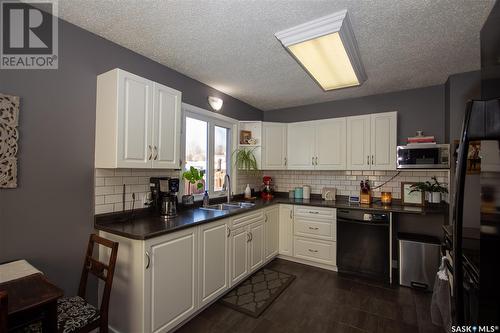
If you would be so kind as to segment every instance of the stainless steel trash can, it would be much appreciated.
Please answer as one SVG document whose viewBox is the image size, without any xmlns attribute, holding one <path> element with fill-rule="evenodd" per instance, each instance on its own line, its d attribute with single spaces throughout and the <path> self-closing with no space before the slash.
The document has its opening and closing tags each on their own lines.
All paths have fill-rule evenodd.
<svg viewBox="0 0 500 333">
<path fill-rule="evenodd" d="M 440 255 L 440 242 L 438 238 L 430 236 L 424 235 L 405 233 L 398 233 L 399 247 L 399 280 L 401 285 L 411 287 L 417 289 L 432 291 L 434 285 L 435 277 L 439 267 Z"/>
</svg>

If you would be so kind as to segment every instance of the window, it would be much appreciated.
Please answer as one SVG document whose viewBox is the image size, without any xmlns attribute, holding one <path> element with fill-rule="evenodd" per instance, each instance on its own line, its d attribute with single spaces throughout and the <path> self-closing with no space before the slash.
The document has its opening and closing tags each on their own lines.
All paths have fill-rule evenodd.
<svg viewBox="0 0 500 333">
<path fill-rule="evenodd" d="M 192 112 L 184 111 L 183 121 L 184 145 L 184 170 L 189 170 L 191 166 L 205 172 L 202 182 L 204 186 L 201 190 L 195 186 L 184 181 L 184 193 L 189 194 L 202 195 L 206 189 L 211 196 L 221 195 L 226 174 L 230 174 L 231 135 L 232 124 L 215 118 Z"/>
</svg>

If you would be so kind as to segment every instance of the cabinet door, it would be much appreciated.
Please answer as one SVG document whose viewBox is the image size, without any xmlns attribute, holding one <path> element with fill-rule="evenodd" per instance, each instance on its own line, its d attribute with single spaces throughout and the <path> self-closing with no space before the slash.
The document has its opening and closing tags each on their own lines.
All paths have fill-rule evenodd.
<svg viewBox="0 0 500 333">
<path fill-rule="evenodd" d="M 248 249 L 249 248 L 248 243 L 250 239 L 246 228 L 243 227 L 238 229 L 231 231 L 230 238 L 230 278 L 231 286 L 235 285 L 241 280 L 246 277 L 249 272 L 249 268 L 248 261 L 249 258 Z"/>
<path fill-rule="evenodd" d="M 199 294 L 200 307 L 206 305 L 223 293 L 229 287 L 228 280 L 228 266 L 229 262 L 228 257 L 228 229 L 225 220 L 215 222 L 201 225 L 199 228 Z"/>
<path fill-rule="evenodd" d="M 151 167 L 152 148 L 152 133 L 151 133 L 153 113 L 153 82 L 130 73 L 119 71 L 118 80 L 118 114 L 117 119 L 118 123 L 117 146 L 117 167 L 136 168 L 147 168 Z"/>
<path fill-rule="evenodd" d="M 145 320 L 149 324 L 145 331 L 152 332 L 165 332 L 170 330 L 195 312 L 197 308 L 197 250 L 196 228 L 190 228 L 160 238 L 148 246 L 150 253 L 151 260 L 147 282 L 147 297 L 149 303 L 145 312 Z"/>
<path fill-rule="evenodd" d="M 346 118 L 337 118 L 333 119 L 323 120 L 316 122 L 316 138 L 315 149 L 316 153 L 315 162 L 315 170 L 346 170 Z"/>
<path fill-rule="evenodd" d="M 152 148 L 153 152 L 152 157 L 152 168 L 179 168 L 181 128 L 181 92 L 171 88 L 155 83 L 154 88 L 153 136 Z"/>
<path fill-rule="evenodd" d="M 267 170 L 277 170 L 286 168 L 286 155 L 287 147 L 286 143 L 287 135 L 287 125 L 282 123 L 263 123 L 263 136 L 262 149 L 263 153 L 262 160 L 262 169 Z"/>
<path fill-rule="evenodd" d="M 248 228 L 250 236 L 249 249 L 249 269 L 251 273 L 264 263 L 265 251 L 264 225 L 263 221 L 262 221 L 248 225 Z"/>
<path fill-rule="evenodd" d="M 298 123 L 288 124 L 287 139 L 287 159 L 288 169 L 296 170 L 301 169 L 311 170 L 314 169 L 313 161 L 315 146 L 315 125 L 311 122 L 300 122 Z"/>
<path fill-rule="evenodd" d="M 361 116 L 347 117 L 347 170 L 369 170 L 371 157 L 370 148 L 370 115 L 365 115 Z"/>
<path fill-rule="evenodd" d="M 266 261 L 272 258 L 278 254 L 279 236 L 279 206 L 268 209 L 265 213 L 265 259 Z"/>
<path fill-rule="evenodd" d="M 279 254 L 290 256 L 294 255 L 293 254 L 293 205 L 280 205 L 279 212 Z"/>
<path fill-rule="evenodd" d="M 396 170 L 396 156 L 397 140 L 396 136 L 397 130 L 397 112 L 389 112 L 385 113 L 371 114 L 371 170 Z"/>
</svg>

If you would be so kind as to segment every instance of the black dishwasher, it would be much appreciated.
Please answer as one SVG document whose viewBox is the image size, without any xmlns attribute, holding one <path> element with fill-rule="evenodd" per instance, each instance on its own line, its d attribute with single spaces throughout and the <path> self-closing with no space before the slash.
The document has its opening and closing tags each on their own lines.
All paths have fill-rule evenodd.
<svg viewBox="0 0 500 333">
<path fill-rule="evenodd" d="M 389 215 L 384 213 L 376 213 L 360 210 L 352 209 L 337 209 L 337 261 L 338 271 L 342 273 L 347 273 L 382 281 L 389 282 L 390 256 L 390 226 Z"/>
</svg>

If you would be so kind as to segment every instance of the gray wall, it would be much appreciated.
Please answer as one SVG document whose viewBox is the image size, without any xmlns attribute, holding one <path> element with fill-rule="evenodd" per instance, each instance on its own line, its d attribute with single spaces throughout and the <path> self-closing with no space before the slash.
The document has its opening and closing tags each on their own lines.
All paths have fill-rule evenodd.
<svg viewBox="0 0 500 333">
<path fill-rule="evenodd" d="M 21 96 L 19 164 L 19 188 L 9 190 L 0 190 L 0 262 L 17 258 L 25 258 L 46 273 L 48 277 L 64 289 L 67 294 L 76 293 L 86 242 L 93 229 L 95 100 L 96 96 L 96 75 L 117 67 L 183 91 L 184 102 L 208 109 L 207 95 L 220 96 L 224 101 L 222 113 L 228 116 L 244 120 L 262 119 L 261 111 L 133 52 L 61 20 L 59 26 L 60 48 L 60 62 L 58 70 L 0 70 L 0 92 Z"/>
<path fill-rule="evenodd" d="M 347 116 L 392 111 L 398 111 L 398 143 L 405 143 L 406 137 L 414 135 L 416 130 L 423 130 L 426 134 L 435 135 L 438 142 L 443 142 L 445 138 L 444 89 L 444 85 L 428 87 L 356 98 L 282 109 L 273 110 L 264 112 L 264 121 L 289 122 L 312 120 Z"/>
</svg>

